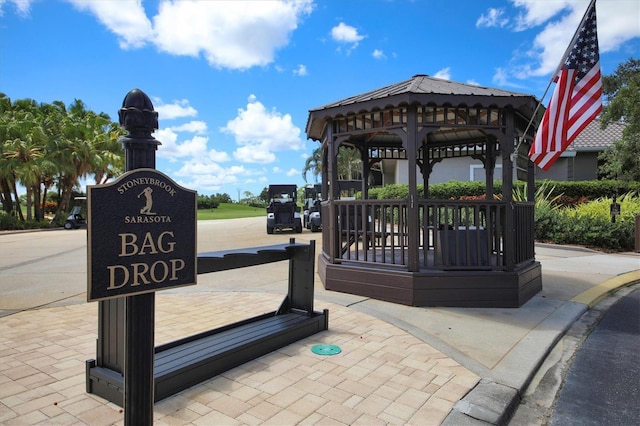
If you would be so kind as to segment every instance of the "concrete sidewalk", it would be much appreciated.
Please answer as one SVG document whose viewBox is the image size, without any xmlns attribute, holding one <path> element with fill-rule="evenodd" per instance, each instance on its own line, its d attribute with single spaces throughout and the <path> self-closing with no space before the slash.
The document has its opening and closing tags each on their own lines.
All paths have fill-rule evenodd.
<svg viewBox="0 0 640 426">
<path fill-rule="evenodd" d="M 543 291 L 519 309 L 431 308 L 408 307 L 355 296 L 325 291 L 317 278 L 315 310 L 329 309 L 329 330 L 283 348 L 162 401 L 154 406 L 155 425 L 288 424 L 374 425 L 393 424 L 468 424 L 499 423 L 504 420 L 553 346 L 576 320 L 600 299 L 620 287 L 640 282 L 640 255 L 636 253 L 609 254 L 566 247 L 536 245 L 536 257 L 543 265 Z M 97 305 L 84 303 L 82 298 L 71 298 L 65 301 L 0 317 L 0 423 L 9 425 L 54 424 L 112 425 L 124 423 L 121 408 L 85 392 L 84 360 L 95 357 L 95 341 L 97 334 Z M 156 340 L 158 344 L 276 309 L 286 292 L 287 267 L 284 262 L 200 276 L 198 285 L 156 293 Z M 342 353 L 330 357 L 313 354 L 310 348 L 321 342 L 340 346 Z M 238 222 L 250 232 L 265 233 L 262 220 Z M 320 235 L 305 232 L 279 238 L 318 239 Z M 208 238 L 199 225 L 199 251 Z M 21 279 L 0 268 L 0 279 Z"/>
</svg>

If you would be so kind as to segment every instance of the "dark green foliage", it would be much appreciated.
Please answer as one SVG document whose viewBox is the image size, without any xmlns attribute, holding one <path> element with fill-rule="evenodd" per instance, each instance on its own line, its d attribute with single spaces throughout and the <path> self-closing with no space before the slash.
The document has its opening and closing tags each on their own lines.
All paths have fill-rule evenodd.
<svg viewBox="0 0 640 426">
<path fill-rule="evenodd" d="M 203 195 L 198 195 L 197 204 L 197 209 L 213 209 L 217 208 L 220 204 L 225 203 L 231 203 L 233 202 L 229 194 L 225 193 L 217 193 L 214 195 L 209 196 Z"/>
<path fill-rule="evenodd" d="M 214 209 L 218 207 L 220 203 L 214 196 L 198 195 L 197 200 L 197 209 Z"/>
<path fill-rule="evenodd" d="M 620 194 L 632 192 L 636 194 L 640 194 L 640 182 L 624 182 L 613 180 L 600 180 L 596 181 L 553 181 L 551 185 L 555 186 L 554 195 L 564 194 L 564 196 L 571 197 L 577 199 L 584 197 L 589 200 L 593 200 L 604 197 L 610 197 L 614 194 Z M 538 180 L 536 187 L 540 182 Z"/>
<path fill-rule="evenodd" d="M 600 154 L 599 159 L 603 161 L 600 172 L 605 176 L 625 181 L 640 181 L 640 157 L 638 153 L 640 146 L 640 59 L 631 58 L 624 63 L 620 64 L 612 75 L 603 76 L 603 94 L 606 100 L 601 116 L 601 125 L 603 129 L 610 123 L 622 121 L 626 124 L 621 140 L 614 141 L 613 147 Z"/>
<path fill-rule="evenodd" d="M 22 230 L 37 229 L 54 228 L 62 226 L 56 223 L 51 223 L 47 221 L 25 220 L 19 220 L 14 216 L 0 211 L 0 230 Z"/>
<path fill-rule="evenodd" d="M 428 199 L 459 199 L 466 196 L 479 196 L 485 194 L 485 183 L 478 181 L 449 181 L 449 182 L 430 185 L 428 191 Z M 496 193 L 498 193 L 501 188 L 501 182 L 497 182 L 494 184 L 496 188 Z"/>
<path fill-rule="evenodd" d="M 592 200 L 604 197 L 611 197 L 615 194 L 619 195 L 629 193 L 640 195 L 640 182 L 629 181 L 625 182 L 613 180 L 599 180 L 597 181 L 535 181 L 535 187 L 536 191 L 541 187 L 553 188 L 552 192 L 548 194 L 550 199 L 562 194 L 561 204 L 565 205 Z M 428 199 L 458 199 L 471 196 L 480 196 L 485 194 L 485 186 L 483 182 L 473 181 L 450 181 L 445 183 L 432 184 L 429 188 Z M 369 188 L 369 199 L 403 199 L 408 197 L 408 186 L 404 184 L 394 184 L 379 188 Z M 498 195 L 502 194 L 502 181 L 494 181 L 494 193 Z M 514 188 L 521 189 L 525 186 L 525 182 L 514 182 Z M 423 186 L 418 184 L 418 195 L 423 198 Z"/>
</svg>

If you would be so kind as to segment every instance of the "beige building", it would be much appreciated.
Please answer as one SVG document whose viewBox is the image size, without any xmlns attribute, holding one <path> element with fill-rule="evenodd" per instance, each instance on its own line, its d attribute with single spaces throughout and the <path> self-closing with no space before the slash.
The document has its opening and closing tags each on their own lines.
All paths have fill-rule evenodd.
<svg viewBox="0 0 640 426">
<path fill-rule="evenodd" d="M 581 181 L 598 179 L 598 155 L 603 151 L 611 147 L 614 141 L 621 139 L 625 124 L 619 123 L 610 123 L 604 131 L 600 127 L 600 120 L 596 119 L 591 122 L 576 138 L 570 146 L 546 172 L 539 168 L 535 167 L 535 176 L 536 180 Z M 482 162 L 469 157 L 451 158 L 434 166 L 430 178 L 430 183 L 440 183 L 453 180 L 460 181 L 484 181 L 485 175 Z M 384 184 L 407 183 L 407 160 L 382 160 L 381 169 Z M 502 172 L 502 159 L 497 157 L 493 176 L 500 177 Z"/>
</svg>

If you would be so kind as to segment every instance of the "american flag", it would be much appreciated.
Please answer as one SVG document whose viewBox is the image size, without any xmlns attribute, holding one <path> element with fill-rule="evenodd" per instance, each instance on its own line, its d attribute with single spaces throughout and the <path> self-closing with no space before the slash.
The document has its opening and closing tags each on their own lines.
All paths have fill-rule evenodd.
<svg viewBox="0 0 640 426">
<path fill-rule="evenodd" d="M 556 84 L 551 100 L 536 134 L 534 142 L 530 149 L 529 156 L 531 160 L 541 168 L 546 171 L 567 148 L 575 138 L 598 114 L 602 108 L 602 84 L 600 68 L 598 40 L 597 36 L 595 0 L 593 0 L 590 5 L 559 67 L 554 76 Z"/>
</svg>

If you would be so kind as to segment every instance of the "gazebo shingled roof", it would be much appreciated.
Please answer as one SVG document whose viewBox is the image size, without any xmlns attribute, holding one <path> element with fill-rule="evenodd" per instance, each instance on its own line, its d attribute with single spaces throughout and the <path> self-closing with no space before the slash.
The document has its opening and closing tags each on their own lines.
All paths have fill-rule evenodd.
<svg viewBox="0 0 640 426">
<path fill-rule="evenodd" d="M 531 116 L 539 101 L 533 95 L 440 79 L 421 74 L 418 74 L 409 79 L 358 95 L 346 98 L 317 108 L 311 109 L 307 123 L 306 130 L 308 137 L 315 140 L 321 140 L 324 124 L 324 119 L 328 116 L 335 116 L 372 110 L 377 108 L 394 107 L 405 104 L 432 102 L 438 104 L 446 103 L 452 105 L 465 104 L 472 106 L 481 103 L 486 106 L 493 105 L 500 107 L 511 105 L 527 117 Z"/>
</svg>

